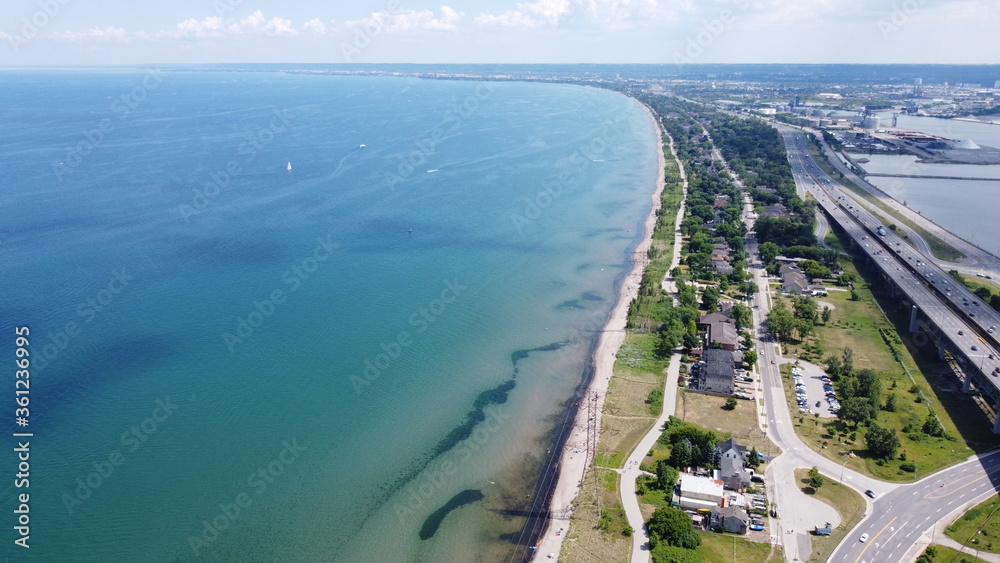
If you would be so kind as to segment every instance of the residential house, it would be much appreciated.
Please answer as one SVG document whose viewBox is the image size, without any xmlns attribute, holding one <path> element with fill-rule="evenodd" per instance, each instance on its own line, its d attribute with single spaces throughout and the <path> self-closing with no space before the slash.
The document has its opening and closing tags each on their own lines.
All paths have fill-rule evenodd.
<svg viewBox="0 0 1000 563">
<path fill-rule="evenodd" d="M 741 508 L 730 506 L 713 509 L 711 513 L 711 528 L 721 527 L 725 532 L 741 534 L 746 534 L 749 522 L 749 518 L 746 512 Z"/>
<path fill-rule="evenodd" d="M 779 269 L 779 275 L 782 281 L 781 286 L 782 292 L 792 294 L 803 294 L 809 292 L 810 284 L 805 273 L 794 263 L 782 263 Z"/>
<path fill-rule="evenodd" d="M 699 329 L 707 331 L 707 341 L 710 345 L 718 343 L 725 350 L 732 351 L 736 350 L 740 340 L 738 331 L 734 320 L 727 315 L 720 312 L 716 312 L 703 315 L 698 319 L 697 325 Z"/>
<path fill-rule="evenodd" d="M 735 367 L 732 352 L 722 349 L 705 349 L 703 355 L 704 366 L 701 370 L 699 390 L 723 394 L 732 394 L 734 389 L 734 383 Z"/>
</svg>

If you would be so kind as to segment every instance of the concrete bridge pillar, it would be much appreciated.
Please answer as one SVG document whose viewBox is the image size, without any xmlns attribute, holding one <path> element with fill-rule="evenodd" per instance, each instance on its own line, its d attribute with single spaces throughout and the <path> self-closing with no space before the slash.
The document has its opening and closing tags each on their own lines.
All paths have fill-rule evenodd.
<svg viewBox="0 0 1000 563">
<path fill-rule="evenodd" d="M 938 356 L 940 360 L 944 360 L 945 358 L 945 351 L 946 349 L 944 345 L 939 338 L 938 343 Z"/>
<path fill-rule="evenodd" d="M 915 333 L 919 331 L 918 314 L 919 309 L 915 305 L 911 307 L 910 322 L 909 326 L 909 330 L 911 333 Z"/>
<path fill-rule="evenodd" d="M 1000 415 L 998 415 L 994 423 L 992 431 L 995 434 L 1000 434 Z"/>
<path fill-rule="evenodd" d="M 966 375 L 964 379 L 962 391 L 965 393 L 971 392 L 971 382 L 972 378 L 970 374 L 966 372 Z"/>
</svg>

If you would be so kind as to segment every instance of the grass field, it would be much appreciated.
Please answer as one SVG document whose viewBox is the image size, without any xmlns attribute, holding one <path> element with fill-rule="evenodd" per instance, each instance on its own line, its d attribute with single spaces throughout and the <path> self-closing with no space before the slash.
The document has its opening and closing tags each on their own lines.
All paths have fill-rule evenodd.
<svg viewBox="0 0 1000 563">
<path fill-rule="evenodd" d="M 937 555 L 932 561 L 935 563 L 986 563 L 984 559 L 974 556 L 975 550 L 968 550 L 965 552 L 960 552 L 950 547 L 934 544 L 932 544 L 937 551 Z"/>
<path fill-rule="evenodd" d="M 793 417 L 797 430 L 805 442 L 823 455 L 841 464 L 846 458 L 849 467 L 888 481 L 909 481 L 965 459 L 975 451 L 981 451 L 998 444 L 998 437 L 992 434 L 989 418 L 973 397 L 962 393 L 949 365 L 937 358 L 936 347 L 929 340 L 911 336 L 905 332 L 909 318 L 899 302 L 865 284 L 858 284 L 857 289 L 862 301 L 851 301 L 849 292 L 833 291 L 821 299 L 834 307 L 829 324 L 816 326 L 815 335 L 805 342 L 785 344 L 786 355 L 822 364 L 825 357 L 841 353 L 846 346 L 854 351 L 854 368 L 876 370 L 882 382 L 883 399 L 891 393 L 897 397 L 897 412 L 879 411 L 878 423 L 897 430 L 901 438 L 900 453 L 906 453 L 906 461 L 916 464 L 916 472 L 904 472 L 900 467 L 904 460 L 898 458 L 882 465 L 843 456 L 848 452 L 864 455 L 863 432 L 837 420 L 829 421 L 810 415 Z M 919 428 L 930 412 L 937 416 L 951 439 L 930 437 L 920 432 L 902 432 L 906 427 Z M 901 361 L 897 361 L 878 329 L 897 331 L 898 327 L 905 329 L 895 345 Z M 845 271 L 863 274 L 853 264 L 845 263 Z M 792 386 L 789 378 L 786 382 L 786 393 L 792 400 Z"/>
<path fill-rule="evenodd" d="M 972 508 L 946 529 L 946 534 L 960 543 L 979 550 L 994 553 L 1000 553 L 1000 514 L 996 514 L 1000 507 L 1000 498 L 995 497 Z"/>
<path fill-rule="evenodd" d="M 769 562 L 780 563 L 783 559 L 783 552 L 780 546 L 772 546 L 767 543 L 753 542 L 732 534 L 725 534 L 703 531 L 698 531 L 701 543 L 697 551 L 704 563 L 717 563 L 732 561 L 736 561 L 740 563 L 762 563 Z"/>
<path fill-rule="evenodd" d="M 723 409 L 725 398 L 685 391 L 678 407 L 677 416 L 687 421 L 716 432 L 722 441 L 732 437 L 747 448 L 756 447 L 761 453 L 778 453 L 778 448 L 767 437 L 762 434 L 758 426 L 755 406 L 753 401 L 739 400 L 735 409 L 731 411 Z"/>
<path fill-rule="evenodd" d="M 826 483 L 814 492 L 808 485 L 808 470 L 803 468 L 795 469 L 795 478 L 800 489 L 831 506 L 837 511 L 841 519 L 840 525 L 835 528 L 830 536 L 812 536 L 812 552 L 808 560 L 821 562 L 826 561 L 837 546 L 854 526 L 863 518 L 866 505 L 862 496 L 852 489 L 835 482 L 831 476 L 825 476 Z"/>
</svg>

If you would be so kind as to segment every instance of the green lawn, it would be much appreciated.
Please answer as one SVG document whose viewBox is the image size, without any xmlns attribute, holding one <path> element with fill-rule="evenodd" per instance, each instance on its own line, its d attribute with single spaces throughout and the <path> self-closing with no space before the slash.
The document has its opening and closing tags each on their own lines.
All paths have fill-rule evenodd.
<svg viewBox="0 0 1000 563">
<path fill-rule="evenodd" d="M 900 453 L 906 453 L 906 461 L 916 464 L 916 473 L 901 471 L 902 460 L 898 458 L 882 465 L 859 458 L 848 458 L 841 454 L 853 452 L 862 457 L 865 453 L 864 431 L 832 419 L 818 419 L 815 415 L 793 416 L 797 430 L 804 441 L 824 456 L 864 473 L 890 481 L 909 481 L 965 459 L 971 454 L 995 446 L 1000 440 L 992 433 L 989 417 L 972 396 L 962 394 L 947 363 L 938 359 L 934 344 L 907 334 L 908 314 L 898 301 L 881 292 L 873 292 L 866 283 L 857 285 L 862 301 L 851 301 L 849 292 L 835 291 L 819 299 L 833 307 L 830 323 L 816 327 L 816 334 L 805 342 L 785 344 L 787 355 L 823 364 L 822 359 L 849 347 L 854 351 L 855 369 L 872 369 L 881 375 L 883 399 L 891 393 L 897 397 L 897 412 L 879 411 L 878 423 L 897 430 L 901 438 Z M 904 428 L 919 428 L 926 417 L 932 412 L 939 418 L 946 431 L 953 439 L 931 437 L 919 432 L 903 433 Z M 896 346 L 900 354 L 900 362 L 896 361 L 878 329 L 891 329 L 888 334 L 900 336 Z M 785 368 L 786 392 L 791 405 L 795 404 L 789 370 Z M 863 274 L 850 263 L 845 263 L 845 271 Z M 877 305 L 886 312 L 887 320 Z M 904 333 L 893 332 L 901 327 Z M 823 353 L 816 354 L 816 345 Z"/>
<path fill-rule="evenodd" d="M 986 563 L 985 560 L 979 558 L 974 555 L 975 550 L 967 550 L 961 553 L 957 550 L 952 548 L 936 544 L 932 544 L 937 551 L 937 555 L 932 561 L 935 563 Z"/>
<path fill-rule="evenodd" d="M 1000 508 L 1000 498 L 995 497 L 972 508 L 946 529 L 946 534 L 960 543 L 979 550 L 994 553 L 1000 553 L 1000 513 L 996 513 Z"/>
<path fill-rule="evenodd" d="M 822 562 L 827 560 L 837 546 L 847 534 L 864 516 L 866 504 L 862 496 L 852 489 L 834 481 L 835 476 L 824 476 L 826 483 L 814 492 L 808 485 L 808 470 L 803 468 L 795 469 L 795 477 L 800 489 L 831 506 L 837 511 L 841 519 L 840 525 L 835 528 L 830 536 L 812 536 L 812 551 L 809 560 Z"/>
<path fill-rule="evenodd" d="M 771 544 L 753 542 L 736 535 L 702 531 L 698 531 L 701 543 L 697 550 L 703 562 L 708 563 L 735 561 L 742 563 L 762 563 L 770 561 L 777 563 L 783 561 L 783 552 L 780 546 L 776 546 L 773 550 Z"/>
</svg>

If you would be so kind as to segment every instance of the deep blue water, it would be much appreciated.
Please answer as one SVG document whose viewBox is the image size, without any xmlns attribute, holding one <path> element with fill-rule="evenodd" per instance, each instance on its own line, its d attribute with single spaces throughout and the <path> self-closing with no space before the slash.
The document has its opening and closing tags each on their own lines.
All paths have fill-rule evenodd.
<svg viewBox="0 0 1000 563">
<path fill-rule="evenodd" d="M 519 535 L 524 520 L 500 515 L 500 510 L 526 509 L 565 404 L 585 376 L 589 348 L 612 304 L 649 207 L 656 174 L 656 136 L 636 102 L 606 91 L 563 85 L 435 81 L 388 77 L 341 77 L 272 73 L 149 71 L 132 69 L 77 72 L 8 72 L 0 75 L 0 122 L 4 131 L 0 228 L 3 336 L 0 353 L 13 359 L 14 326 L 31 327 L 31 490 L 17 489 L 5 478 L 2 500 L 10 544 L 15 494 L 31 492 L 31 552 L 3 550 L 20 561 L 257 561 L 460 560 L 511 553 L 509 534 Z M 430 539 L 419 538 L 426 520 L 444 514 Z M 0 471 L 13 476 L 17 461 L 9 454 Z M 13 419 L 12 383 L 5 408 Z"/>
</svg>

